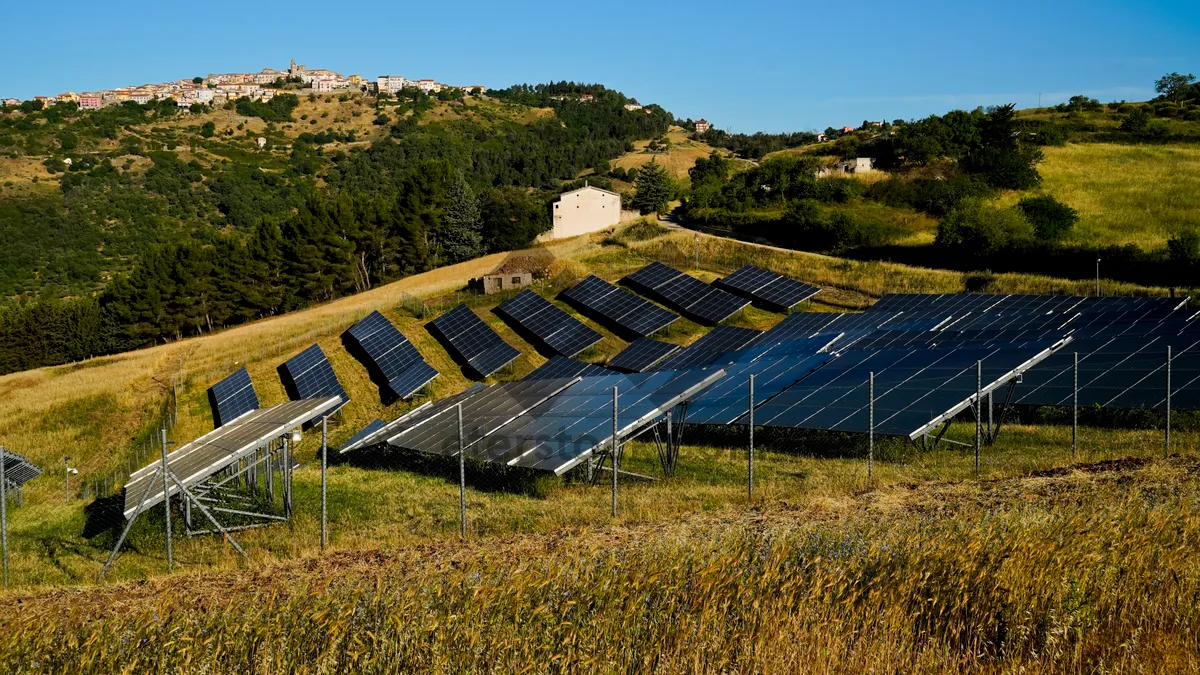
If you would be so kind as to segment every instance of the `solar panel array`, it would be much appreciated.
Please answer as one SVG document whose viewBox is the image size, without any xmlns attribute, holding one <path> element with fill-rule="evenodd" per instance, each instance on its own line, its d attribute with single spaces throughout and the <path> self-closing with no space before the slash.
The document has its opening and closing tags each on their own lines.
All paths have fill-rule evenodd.
<svg viewBox="0 0 1200 675">
<path fill-rule="evenodd" d="M 562 293 L 562 297 L 577 308 L 603 323 L 625 334 L 645 337 L 666 327 L 677 320 L 678 316 L 648 301 L 592 275 Z"/>
<path fill-rule="evenodd" d="M 578 376 L 589 376 L 605 374 L 609 372 L 606 368 L 561 356 L 554 356 L 544 364 L 540 366 L 523 378 L 525 380 L 543 379 L 570 378 Z"/>
<path fill-rule="evenodd" d="M 732 294 L 710 285 L 661 263 L 655 261 L 626 277 L 624 281 L 643 293 L 661 301 L 666 305 L 708 324 L 720 323 L 750 304 L 749 300 Z"/>
<path fill-rule="evenodd" d="M 816 295 L 821 289 L 803 283 L 769 270 L 749 265 L 745 265 L 724 278 L 715 280 L 713 284 L 778 311 L 787 311 L 798 304 Z"/>
<path fill-rule="evenodd" d="M 167 455 L 168 469 L 186 486 L 190 487 L 237 463 L 272 441 L 299 427 L 332 413 L 342 405 L 342 400 L 335 396 L 321 398 L 307 398 L 253 411 L 180 447 Z M 134 517 L 140 502 L 148 508 L 164 501 L 163 481 L 158 469 L 161 464 L 157 461 L 134 472 L 125 486 L 123 511 L 126 519 Z M 172 480 L 168 487 L 168 495 L 178 494 L 178 488 Z"/>
<path fill-rule="evenodd" d="M 497 313 L 511 322 L 517 328 L 534 337 L 541 343 L 559 355 L 573 357 L 601 340 L 602 335 L 565 312 L 531 290 L 525 289 L 514 297 L 500 304 L 496 309 Z"/>
<path fill-rule="evenodd" d="M 395 398 L 402 399 L 408 398 L 434 379 L 439 373 L 423 359 L 421 355 L 406 337 L 398 331 L 392 323 L 378 311 L 374 311 L 346 332 L 365 353 L 377 375 L 381 376 L 387 388 Z"/>
<path fill-rule="evenodd" d="M 643 372 L 652 369 L 681 348 L 677 345 L 647 338 L 639 338 L 608 361 L 607 366 L 612 369 L 625 372 Z"/>
<path fill-rule="evenodd" d="M 208 389 L 208 396 L 214 419 L 214 427 L 219 427 L 248 412 L 259 408 L 260 403 L 246 368 L 242 367 Z"/>
<path fill-rule="evenodd" d="M 435 333 L 454 357 L 482 378 L 488 377 L 520 356 L 520 352 L 507 343 L 463 303 L 429 323 Z"/>
<path fill-rule="evenodd" d="M 280 366 L 279 370 L 284 386 L 292 400 L 311 399 L 337 396 L 343 404 L 349 401 L 349 397 L 341 385 L 324 353 L 318 345 L 314 344 Z"/>
<path fill-rule="evenodd" d="M 22 455 L 5 449 L 3 465 L 0 469 L 0 474 L 7 483 L 8 487 L 16 488 L 39 476 L 43 473 L 41 469 Z"/>
</svg>

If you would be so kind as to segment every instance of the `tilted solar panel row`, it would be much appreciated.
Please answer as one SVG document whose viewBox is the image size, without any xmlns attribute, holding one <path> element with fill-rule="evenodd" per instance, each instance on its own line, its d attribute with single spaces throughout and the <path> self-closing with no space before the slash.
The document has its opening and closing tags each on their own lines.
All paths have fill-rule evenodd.
<svg viewBox="0 0 1200 675">
<path fill-rule="evenodd" d="M 627 335 L 647 336 L 669 326 L 678 316 L 626 290 L 615 286 L 593 275 L 588 277 L 562 293 L 562 297 L 577 308 L 603 323 Z"/>
<path fill-rule="evenodd" d="M 636 288 L 642 293 L 660 300 L 665 304 L 708 324 L 718 324 L 750 304 L 749 300 L 726 292 L 656 261 L 626 277 L 625 281 Z"/>
<path fill-rule="evenodd" d="M 349 397 L 342 387 L 324 353 L 318 345 L 314 344 L 283 364 L 278 369 L 285 388 L 292 400 L 338 397 L 344 404 L 349 401 Z"/>
<path fill-rule="evenodd" d="M 588 363 L 582 362 L 562 356 L 554 356 L 545 363 L 534 370 L 522 379 L 527 380 L 541 379 L 572 378 L 578 376 L 591 376 L 607 374 L 609 371 L 603 367 Z"/>
<path fill-rule="evenodd" d="M 778 311 L 787 311 L 798 304 L 816 295 L 821 290 L 772 271 L 749 265 L 745 265 L 724 278 L 715 280 L 714 285 L 751 299 Z"/>
<path fill-rule="evenodd" d="M 28 460 L 25 456 L 11 451 L 5 448 L 3 465 L 0 469 L 0 475 L 6 480 L 9 487 L 17 488 L 42 474 L 42 469 Z"/>
<path fill-rule="evenodd" d="M 601 340 L 602 335 L 565 312 L 528 288 L 514 297 L 500 304 L 496 309 L 497 313 L 516 325 L 514 327 L 527 333 L 559 355 L 573 357 Z"/>
<path fill-rule="evenodd" d="M 434 379 L 440 373 L 427 363 L 407 338 L 377 310 L 347 330 L 347 335 L 362 349 L 376 374 L 381 377 L 394 397 L 401 399 L 408 398 Z"/>
<path fill-rule="evenodd" d="M 624 372 L 642 372 L 653 369 L 662 362 L 680 349 L 678 345 L 646 338 L 639 338 L 608 361 L 607 366 L 612 369 Z"/>
<path fill-rule="evenodd" d="M 472 311 L 463 303 L 430 322 L 429 326 L 433 332 L 459 362 L 464 364 L 480 377 L 485 378 L 491 375 L 520 356 L 520 352 L 505 342 Z"/>
<path fill-rule="evenodd" d="M 219 427 L 237 418 L 246 413 L 259 408 L 260 403 L 246 368 L 242 367 L 230 375 L 215 384 L 207 390 L 208 397 L 214 420 L 214 428 Z"/>
</svg>

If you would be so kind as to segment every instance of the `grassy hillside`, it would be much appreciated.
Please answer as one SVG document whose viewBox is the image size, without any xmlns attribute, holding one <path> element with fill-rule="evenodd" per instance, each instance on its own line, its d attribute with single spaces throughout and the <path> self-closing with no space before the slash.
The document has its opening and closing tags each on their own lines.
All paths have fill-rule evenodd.
<svg viewBox="0 0 1200 675">
<path fill-rule="evenodd" d="M 275 367 L 314 342 L 321 346 L 352 399 L 331 428 L 331 441 L 337 446 L 375 417 L 394 418 L 423 399 L 384 408 L 364 368 L 343 349 L 340 333 L 376 308 L 392 320 L 441 374 L 433 383 L 434 399 L 464 389 L 470 382 L 423 326 L 434 314 L 468 298 L 485 321 L 523 353 L 511 372 L 498 374 L 498 379 L 520 378 L 545 359 L 488 310 L 502 298 L 474 298 L 458 292 L 468 279 L 494 267 L 503 257 L 497 255 L 423 274 L 321 306 L 202 337 L 60 367 L 39 369 L 0 377 L 0 443 L 52 469 L 69 453 L 84 482 L 126 468 L 138 442 L 154 433 L 163 406 L 169 406 L 171 377 L 182 367 L 185 380 L 173 439 L 185 441 L 208 431 L 212 424 L 205 389 L 243 364 L 248 369 L 264 406 L 286 400 Z M 886 292 L 959 292 L 970 282 L 966 275 L 885 264 L 852 262 L 811 254 L 781 251 L 707 236 L 700 238 L 701 269 L 693 269 L 694 241 L 690 233 L 676 232 L 647 237 L 643 226 L 639 235 L 584 237 L 553 244 L 555 275 L 540 288 L 548 295 L 590 272 L 614 281 L 652 259 L 663 260 L 708 280 L 748 262 L 773 268 L 825 288 L 813 310 L 859 309 Z M 378 542 L 395 540 L 386 523 L 407 527 L 413 537 L 444 533 L 453 521 L 451 503 L 444 500 L 449 487 L 440 476 L 368 471 L 348 466 L 335 469 L 334 492 L 339 503 L 357 505 L 337 517 L 349 541 Z M 28 487 L 29 507 L 12 514 L 18 571 L 29 583 L 87 582 L 102 563 L 103 545 L 83 543 L 81 503 L 61 504 L 61 478 L 51 472 Z M 503 492 L 478 496 L 489 512 L 476 527 L 498 533 L 581 523 L 604 508 L 601 499 L 585 488 L 552 487 L 555 506 L 547 511 L 536 501 Z M 1090 285 L 1015 275 L 997 275 L 971 285 L 996 292 L 1084 293 Z M 716 464 L 695 467 L 694 479 L 717 490 L 714 505 L 737 493 L 737 457 L 727 457 Z M 269 532 L 247 535 L 260 556 L 289 555 L 312 545 L 310 523 L 306 514 L 297 525 L 306 534 L 277 549 Z M 135 576 L 160 569 L 157 553 L 129 554 L 119 576 Z M 627 344 L 585 318 L 605 339 L 583 358 L 602 362 Z M 781 317 L 751 308 L 732 322 L 736 325 L 766 329 Z M 664 338 L 685 345 L 705 331 L 681 319 Z M 680 495 L 677 510 L 684 513 L 711 502 L 697 495 Z M 781 455 L 777 469 L 765 463 L 762 476 L 801 470 Z M 299 476 L 304 500 L 312 498 L 313 472 L 309 466 Z M 421 320 L 411 311 L 413 295 L 423 297 L 432 314 Z M 1047 462 L 1018 447 L 1013 466 Z M 653 449 L 644 446 L 637 461 L 647 473 L 653 471 Z M 299 457 L 311 457 L 317 441 L 310 434 L 298 448 Z M 1162 290 L 1112 286 L 1105 293 L 1158 292 Z M 966 470 L 953 450 L 936 460 Z M 573 516 L 563 520 L 562 503 L 581 501 Z M 658 487 L 644 494 L 646 509 L 662 497 Z M 1136 434 L 1119 443 L 1122 452 L 1135 450 Z M 364 508 L 374 514 L 372 524 L 356 520 Z M 380 494 L 391 494 L 390 501 L 371 506 Z M 195 555 L 208 555 L 198 542 Z"/>
</svg>

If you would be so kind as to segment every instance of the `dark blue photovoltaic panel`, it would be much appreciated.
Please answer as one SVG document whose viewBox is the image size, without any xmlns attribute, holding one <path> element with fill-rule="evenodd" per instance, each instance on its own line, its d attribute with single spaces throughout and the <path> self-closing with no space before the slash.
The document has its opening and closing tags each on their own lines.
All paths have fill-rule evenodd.
<svg viewBox="0 0 1200 675">
<path fill-rule="evenodd" d="M 880 434 L 915 437 L 933 425 L 967 407 L 976 390 L 976 362 L 983 363 L 983 393 L 992 391 L 1047 356 L 1056 345 L 1043 345 L 1024 348 L 976 348 L 868 351 L 852 350 L 839 355 L 811 374 L 756 408 L 755 422 L 760 425 L 863 433 L 869 430 L 868 418 L 869 400 L 867 382 L 869 373 L 875 373 L 875 431 Z"/>
<path fill-rule="evenodd" d="M 481 378 L 486 378 L 521 355 L 520 352 L 505 342 L 472 311 L 465 304 L 461 304 L 431 322 L 429 326 L 436 337 L 438 337 L 457 360 L 465 364 Z"/>
<path fill-rule="evenodd" d="M 763 333 L 755 329 L 729 326 L 717 326 L 688 346 L 693 349 L 701 349 L 725 351 L 731 351 L 740 349 L 752 343 Z"/>
<path fill-rule="evenodd" d="M 562 293 L 562 297 L 597 320 L 624 333 L 645 337 L 670 325 L 678 316 L 624 289 L 615 286 L 593 275 L 588 277 Z"/>
<path fill-rule="evenodd" d="M 749 300 L 728 293 L 658 262 L 654 262 L 625 278 L 626 282 L 641 292 L 699 320 L 710 325 L 723 321 L 750 304 Z"/>
<path fill-rule="evenodd" d="M 646 338 L 639 338 L 608 361 L 607 367 L 624 372 L 643 372 L 651 369 L 681 348 L 677 345 Z"/>
<path fill-rule="evenodd" d="M 0 475 L 7 481 L 7 486 L 14 489 L 41 475 L 42 470 L 23 456 L 5 449 L 3 467 L 0 467 Z"/>
<path fill-rule="evenodd" d="M 749 404 L 749 375 L 755 375 L 754 385 L 756 409 L 766 400 L 802 380 L 834 357 L 830 354 L 816 354 L 809 356 L 773 356 L 769 353 L 760 359 L 736 363 L 726 368 L 726 376 L 691 401 L 688 407 L 687 422 L 697 424 L 716 424 L 725 425 L 737 422 L 745 423 Z"/>
<path fill-rule="evenodd" d="M 343 389 L 325 355 L 319 346 L 314 344 L 279 367 L 281 378 L 291 400 L 339 397 L 344 405 L 350 398 Z"/>
<path fill-rule="evenodd" d="M 512 298 L 502 303 L 496 308 L 496 312 L 511 323 L 517 324 L 513 327 L 530 335 L 559 355 L 570 357 L 578 354 L 602 339 L 602 335 L 568 314 L 534 292 L 527 289 Z"/>
<path fill-rule="evenodd" d="M 348 335 L 358 344 L 384 380 L 394 396 L 401 399 L 408 398 L 438 375 L 436 369 L 426 363 L 421 355 L 406 337 L 402 334 L 379 311 L 375 311 L 347 331 Z"/>
<path fill-rule="evenodd" d="M 723 279 L 716 280 L 713 284 L 743 296 L 749 298 L 778 311 L 785 311 L 817 294 L 819 289 L 774 272 L 750 265 L 745 265 Z"/>
<path fill-rule="evenodd" d="M 592 376 L 606 374 L 610 372 L 603 367 L 560 356 L 554 356 L 544 364 L 533 371 L 522 379 L 524 380 L 570 378 L 578 376 Z"/>
<path fill-rule="evenodd" d="M 342 446 L 342 451 L 355 448 L 360 444 L 368 437 L 386 427 L 386 424 L 380 419 L 375 419 L 352 437 Z"/>
<path fill-rule="evenodd" d="M 208 389 L 208 396 L 214 419 L 214 428 L 218 428 L 250 411 L 258 409 L 260 404 L 249 375 L 246 369 L 242 367 Z"/>
<path fill-rule="evenodd" d="M 618 390 L 618 435 L 621 440 L 632 438 L 675 406 L 720 379 L 724 373 L 720 369 L 706 372 L 656 372 L 633 374 L 613 374 L 601 377 L 588 377 L 498 429 L 478 445 L 474 455 L 491 462 L 548 471 L 561 475 L 593 453 L 611 444 L 613 424 L 612 414 L 613 386 Z"/>
</svg>

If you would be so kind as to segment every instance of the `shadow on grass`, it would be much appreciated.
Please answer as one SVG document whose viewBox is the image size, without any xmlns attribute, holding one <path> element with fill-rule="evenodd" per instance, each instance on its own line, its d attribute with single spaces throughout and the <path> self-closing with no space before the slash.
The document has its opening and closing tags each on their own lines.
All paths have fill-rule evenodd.
<svg viewBox="0 0 1200 675">
<path fill-rule="evenodd" d="M 374 448 L 365 448 L 337 458 L 337 463 L 370 470 L 405 471 L 443 479 L 448 483 L 459 484 L 460 466 L 457 458 L 419 453 L 378 446 Z M 471 489 L 484 492 L 501 492 L 545 499 L 553 488 L 560 484 L 562 479 L 554 475 L 519 467 L 508 467 L 468 459 L 465 468 L 466 485 Z M 334 456 L 330 456 L 330 463 L 334 464 Z"/>
</svg>

